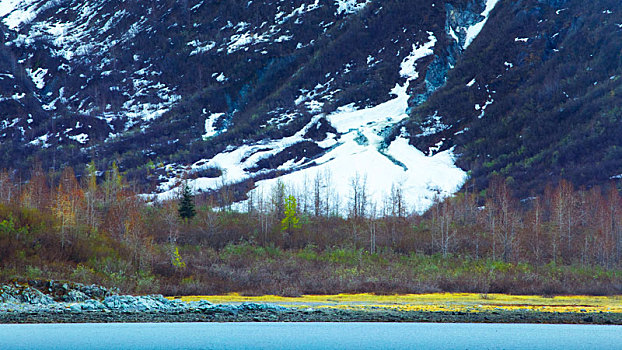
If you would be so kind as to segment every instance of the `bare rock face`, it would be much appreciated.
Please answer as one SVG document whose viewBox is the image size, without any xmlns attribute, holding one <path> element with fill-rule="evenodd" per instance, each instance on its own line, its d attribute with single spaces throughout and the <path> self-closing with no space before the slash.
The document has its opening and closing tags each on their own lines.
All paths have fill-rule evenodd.
<svg viewBox="0 0 622 350">
<path fill-rule="evenodd" d="M 161 295 L 135 296 L 127 295 L 115 295 L 107 297 L 103 300 L 103 304 L 108 310 L 127 312 L 148 312 L 169 311 L 177 309 L 184 310 L 187 308 L 187 304 L 177 300 L 170 300 L 165 298 Z"/>
<path fill-rule="evenodd" d="M 63 281 L 56 281 L 52 280 L 48 281 L 40 280 L 28 281 L 29 286 L 37 289 L 43 293 L 50 296 L 55 302 L 82 302 L 90 299 L 101 300 L 109 296 L 118 294 L 118 290 L 114 289 L 110 289 L 96 285 L 86 285 L 79 283 Z"/>
<path fill-rule="evenodd" d="M 68 321 L 74 316 L 81 317 L 87 314 L 104 314 L 111 313 L 117 315 L 169 315 L 226 315 L 243 316 L 252 313 L 280 313 L 289 309 L 277 305 L 249 303 L 235 304 L 214 304 L 205 300 L 186 302 L 176 299 L 171 300 L 161 295 L 145 295 L 141 296 L 125 295 L 118 295 L 115 290 L 95 285 L 85 285 L 78 283 L 62 281 L 49 281 L 38 280 L 25 283 L 15 282 L 0 286 L 0 321 L 7 319 L 8 315 L 33 314 L 47 315 L 51 317 L 56 314 L 62 314 L 69 315 Z"/>
<path fill-rule="evenodd" d="M 55 302 L 51 297 L 32 287 L 31 286 L 17 283 L 12 284 L 6 285 L 0 287 L 0 302 L 5 303 L 22 303 L 46 305 Z"/>
</svg>

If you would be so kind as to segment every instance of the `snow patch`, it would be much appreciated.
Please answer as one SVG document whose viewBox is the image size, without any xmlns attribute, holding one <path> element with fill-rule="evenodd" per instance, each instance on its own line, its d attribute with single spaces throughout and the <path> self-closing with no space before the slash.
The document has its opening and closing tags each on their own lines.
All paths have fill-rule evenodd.
<svg viewBox="0 0 622 350">
<path fill-rule="evenodd" d="M 449 29 L 448 33 L 453 39 L 455 41 L 458 43 L 460 42 L 458 35 L 457 35 L 452 27 L 449 27 Z"/>
<path fill-rule="evenodd" d="M 296 98 L 294 102 L 297 106 L 303 103 L 306 107 L 309 112 L 313 114 L 321 112 L 325 102 L 319 100 L 331 101 L 336 93 L 340 91 L 339 89 L 335 90 L 331 90 L 330 88 L 335 79 L 331 78 L 324 83 L 319 83 L 310 91 L 306 89 L 301 89 L 300 92 L 301 94 Z M 327 74 L 327 78 L 331 75 Z"/>
<path fill-rule="evenodd" d="M 215 124 L 218 120 L 218 119 L 224 115 L 226 114 L 224 113 L 212 113 L 205 121 L 205 134 L 202 135 L 203 140 L 207 140 L 209 138 L 217 135 L 221 133 L 215 128 Z"/>
<path fill-rule="evenodd" d="M 434 115 L 428 118 L 425 124 L 420 126 L 422 132 L 414 136 L 417 137 L 423 137 L 433 135 L 445 130 L 449 129 L 450 127 L 442 122 L 442 117 L 438 115 L 438 111 L 435 111 Z"/>
<path fill-rule="evenodd" d="M 485 10 L 481 14 L 484 18 L 483 20 L 467 28 L 467 33 L 463 49 L 467 48 L 477 36 L 481 31 L 486 23 L 489 17 L 490 12 L 494 9 L 499 0 L 487 0 Z"/>
<path fill-rule="evenodd" d="M 216 81 L 220 82 L 224 82 L 224 81 L 228 80 L 224 74 L 222 71 L 220 74 L 216 73 L 213 74 L 218 75 L 215 77 Z"/>
<path fill-rule="evenodd" d="M 5 17 L 2 21 L 9 29 L 14 30 L 18 29 L 23 24 L 31 21 L 37 16 L 36 5 L 36 0 L 2 0 L 0 3 L 0 17 Z"/>
<path fill-rule="evenodd" d="M 86 144 L 88 141 L 89 136 L 85 133 L 83 133 L 76 135 L 72 136 L 68 136 L 68 138 L 76 141 L 82 144 Z"/>
<path fill-rule="evenodd" d="M 466 178 L 466 173 L 454 165 L 454 156 L 452 150 L 439 153 L 432 157 L 426 157 L 422 152 L 411 146 L 405 138 L 399 137 L 391 143 L 385 152 L 381 152 L 376 145 L 361 145 L 353 140 L 354 133 L 350 133 L 341 139 L 342 144 L 316 161 L 319 165 L 291 173 L 275 179 L 260 181 L 251 194 L 256 197 L 271 190 L 280 181 L 288 187 L 290 192 L 299 194 L 307 192 L 312 179 L 322 178 L 335 200 L 347 201 L 351 197 L 352 183 L 358 179 L 365 189 L 369 202 L 381 205 L 395 188 L 399 188 L 404 197 L 404 204 L 413 205 L 406 210 L 421 213 L 431 206 L 436 197 L 444 198 L 459 190 Z M 344 215 L 347 211 L 347 203 L 342 202 L 339 214 Z"/>
<path fill-rule="evenodd" d="M 481 106 L 478 104 L 475 105 L 475 109 L 477 110 L 481 110 L 481 112 L 479 116 L 478 115 L 478 119 L 480 119 L 484 117 L 487 107 L 494 103 L 494 99 L 489 95 L 489 100 L 487 100 L 483 106 Z"/>
<path fill-rule="evenodd" d="M 302 4 L 296 8 L 290 13 L 286 15 L 283 11 L 276 14 L 275 18 L 275 22 L 279 24 L 283 24 L 292 18 L 296 16 L 300 16 L 306 13 L 317 9 L 321 7 L 319 3 L 320 0 L 316 0 L 311 4 Z"/>
<path fill-rule="evenodd" d="M 346 14 L 350 14 L 355 13 L 363 9 L 367 4 L 371 2 L 371 0 L 367 0 L 363 2 L 359 2 L 358 0 L 336 0 L 335 5 L 337 6 L 336 15 Z"/>
<path fill-rule="evenodd" d="M 46 134 L 38 137 L 30 142 L 28 143 L 35 146 L 39 146 L 42 148 L 47 148 L 51 146 L 47 142 L 51 134 L 47 133 Z"/>
<path fill-rule="evenodd" d="M 216 42 L 212 41 L 210 41 L 206 43 L 202 43 L 197 40 L 193 40 L 186 45 L 194 47 L 196 48 L 188 55 L 193 56 L 199 54 L 201 54 L 207 52 L 212 49 L 216 46 Z"/>
<path fill-rule="evenodd" d="M 11 99 L 15 100 L 19 100 L 25 97 L 25 93 L 21 92 L 23 93 L 16 93 L 11 96 Z"/>
<path fill-rule="evenodd" d="M 251 173 L 247 169 L 255 166 L 258 161 L 276 154 L 288 147 L 304 140 L 303 136 L 310 128 L 315 126 L 320 117 L 316 115 L 309 124 L 292 136 L 277 140 L 268 140 L 249 145 L 244 145 L 240 147 L 229 147 L 222 152 L 210 159 L 204 159 L 197 162 L 190 167 L 194 170 L 199 170 L 207 168 L 217 168 L 222 170 L 223 174 L 217 178 L 200 178 L 189 180 L 188 185 L 196 192 L 203 190 L 211 190 L 220 188 L 225 184 L 237 183 L 245 180 L 251 177 Z M 160 184 L 159 189 L 161 193 L 155 195 L 155 199 L 159 200 L 163 200 L 175 198 L 177 191 L 174 187 L 177 181 L 174 177 Z"/>
<path fill-rule="evenodd" d="M 390 93 L 397 97 L 374 107 L 359 110 L 352 104 L 340 107 L 337 111 L 326 117 L 335 129 L 340 133 L 346 133 L 355 130 L 366 128 L 375 124 L 382 124 L 385 126 L 391 125 L 408 117 L 405 112 L 408 107 L 408 102 L 409 96 L 407 93 L 407 84 L 402 86 L 396 85 Z"/>
<path fill-rule="evenodd" d="M 0 130 L 2 130 L 13 127 L 18 123 L 20 119 L 18 118 L 14 118 L 10 123 L 8 119 L 6 120 L 4 120 L 0 121 Z"/>
<path fill-rule="evenodd" d="M 291 40 L 294 36 L 292 35 L 283 34 L 274 39 L 272 38 L 282 30 L 275 25 L 271 25 L 269 29 L 260 34 L 249 32 L 240 33 L 239 30 L 229 38 L 229 41 L 226 45 L 227 54 L 231 54 L 240 50 L 248 51 L 248 46 L 257 44 L 270 42 L 275 43 L 279 43 Z M 219 48 L 218 53 L 226 49 L 224 48 Z M 245 26 L 241 28 L 245 28 Z"/>
<path fill-rule="evenodd" d="M 48 69 L 38 68 L 39 69 L 33 71 L 32 69 L 28 68 L 26 68 L 26 72 L 33 82 L 37 88 L 38 89 L 43 89 L 45 86 L 44 76 L 48 73 Z"/>
<path fill-rule="evenodd" d="M 418 73 L 416 70 L 416 61 L 422 58 L 433 54 L 434 53 L 433 49 L 437 41 L 436 38 L 432 32 L 428 32 L 429 37 L 429 41 L 423 45 L 419 46 L 413 44 L 412 48 L 412 52 L 407 56 L 401 64 L 400 75 L 407 78 L 412 79 L 418 79 Z"/>
</svg>

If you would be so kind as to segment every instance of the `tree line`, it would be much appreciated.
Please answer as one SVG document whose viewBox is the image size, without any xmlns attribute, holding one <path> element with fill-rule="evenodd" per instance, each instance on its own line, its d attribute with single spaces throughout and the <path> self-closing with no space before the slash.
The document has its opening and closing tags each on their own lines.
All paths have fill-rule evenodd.
<svg viewBox="0 0 622 350">
<path fill-rule="evenodd" d="M 33 167 L 28 181 L 21 181 L 9 169 L 0 172 L 0 277 L 43 275 L 114 284 L 131 291 L 178 291 L 183 281 L 203 281 L 202 287 L 234 292 L 241 285 L 252 290 L 258 283 L 248 271 L 254 263 L 242 247 L 247 246 L 275 250 L 279 259 L 288 254 L 326 256 L 327 264 L 338 263 L 329 252 L 353 252 L 360 263 L 361 256 L 389 258 L 399 264 L 400 256 L 416 256 L 465 261 L 499 262 L 511 266 L 566 266 L 615 271 L 619 269 L 622 256 L 622 199 L 615 186 L 578 188 L 565 181 L 549 186 L 541 193 L 528 198 L 515 198 L 504 178 L 494 178 L 487 190 L 477 191 L 469 183 L 457 195 L 435 203 L 424 215 L 409 212 L 400 186 L 395 185 L 382 203 L 371 202 L 364 177 L 352 178 L 349 198 L 338 198 L 331 187 L 330 174 L 319 176 L 303 189 L 295 189 L 279 181 L 268 193 L 250 195 L 241 211 L 224 201 L 232 199 L 229 186 L 212 193 L 192 194 L 187 186 L 181 186 L 180 199 L 150 203 L 136 193 L 115 164 L 104 172 L 91 162 L 79 179 L 69 166 L 60 173 L 45 173 L 40 166 Z M 319 267 L 305 263 L 293 263 L 290 256 L 288 274 L 295 275 Z M 245 269 L 244 278 L 232 276 L 229 269 Z M 355 287 L 365 291 L 368 284 L 362 282 Z M 379 263 L 374 269 L 382 270 L 386 263 Z"/>
<path fill-rule="evenodd" d="M 497 259 L 507 262 L 524 262 L 536 264 L 575 264 L 613 268 L 619 266 L 622 258 L 622 204 L 620 194 L 614 183 L 602 187 L 576 188 L 568 181 L 562 180 L 556 185 L 548 184 L 542 193 L 521 199 L 514 196 L 509 183 L 502 177 L 495 177 L 485 190 L 477 191 L 470 182 L 456 195 L 443 200 L 437 198 L 434 205 L 422 216 L 411 212 L 400 185 L 395 184 L 381 202 L 377 203 L 370 199 L 364 176 L 356 176 L 352 179 L 348 198 L 337 198 L 331 188 L 330 173 L 318 176 L 302 188 L 290 188 L 279 181 L 269 194 L 250 196 L 246 210 L 250 220 L 257 221 L 257 225 L 250 225 L 260 232 L 251 238 L 260 240 L 260 244 L 277 244 L 289 248 L 302 248 L 306 245 L 331 246 L 349 245 L 375 252 L 379 249 L 388 249 L 402 253 L 415 252 L 426 254 L 440 254 L 444 257 L 455 254 L 472 257 Z M 285 212 L 284 200 L 288 195 L 297 199 L 301 226 L 290 233 L 291 237 L 281 240 L 273 236 Z"/>
</svg>

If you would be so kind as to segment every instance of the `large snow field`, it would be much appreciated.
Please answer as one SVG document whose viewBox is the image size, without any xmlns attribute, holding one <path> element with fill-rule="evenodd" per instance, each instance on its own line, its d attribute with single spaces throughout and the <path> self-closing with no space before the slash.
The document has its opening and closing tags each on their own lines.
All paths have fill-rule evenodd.
<svg viewBox="0 0 622 350">
<path fill-rule="evenodd" d="M 453 150 L 449 150 L 430 156 L 410 145 L 403 135 L 386 144 L 384 135 L 393 125 L 407 117 L 408 99 L 408 85 L 419 76 L 416 67 L 418 60 L 432 54 L 436 39 L 430 32 L 428 42 L 413 46 L 411 54 L 404 59 L 400 67 L 400 74 L 406 82 L 397 84 L 391 92 L 393 99 L 373 107 L 360 109 L 352 104 L 339 108 L 333 113 L 325 117 L 337 131 L 338 135 L 330 134 L 327 139 L 318 144 L 328 151 L 317 159 L 303 159 L 296 162 L 292 160 L 278 168 L 289 173 L 276 178 L 259 181 L 249 195 L 256 199 L 260 197 L 267 198 L 278 183 L 284 184 L 288 192 L 298 197 L 310 197 L 315 182 L 321 183 L 322 191 L 330 196 L 334 206 L 339 208 L 340 214 L 346 215 L 354 185 L 365 191 L 368 203 L 381 206 L 395 189 L 400 189 L 408 211 L 421 213 L 430 207 L 436 197 L 443 198 L 451 195 L 461 188 L 467 176 L 464 171 L 455 166 Z M 261 159 L 275 154 L 289 146 L 304 140 L 303 136 L 309 128 L 313 127 L 322 115 L 318 115 L 301 131 L 288 138 L 246 145 L 223 152 L 210 159 L 196 163 L 192 168 L 217 167 L 224 171 L 220 178 L 200 178 L 187 181 L 194 190 L 214 190 L 225 184 L 240 182 L 255 175 L 246 171 Z M 178 190 L 173 187 L 176 179 L 171 179 L 161 185 L 162 192 L 156 196 L 160 199 L 174 198 Z M 238 203 L 238 208 L 245 208 L 246 203 Z"/>
</svg>

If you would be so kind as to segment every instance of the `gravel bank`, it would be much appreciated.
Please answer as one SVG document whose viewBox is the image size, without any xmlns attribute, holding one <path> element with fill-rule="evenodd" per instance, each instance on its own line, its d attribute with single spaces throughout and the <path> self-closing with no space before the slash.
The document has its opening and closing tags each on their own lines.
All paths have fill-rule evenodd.
<svg viewBox="0 0 622 350">
<path fill-rule="evenodd" d="M 0 323 L 70 323 L 129 322 L 431 322 L 454 323 L 540 323 L 563 324 L 611 324 L 622 325 L 622 314 L 596 313 L 595 314 L 522 312 L 510 311 L 470 313 L 448 312 L 415 312 L 331 310 L 327 309 L 309 310 L 287 309 L 283 310 L 269 309 L 232 312 L 225 307 L 221 308 L 217 307 L 212 310 L 172 312 L 161 311 L 135 312 L 103 311 L 64 311 L 51 313 L 39 311 L 21 312 L 0 312 Z"/>
</svg>

